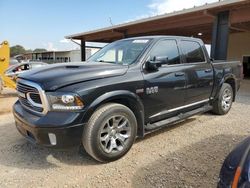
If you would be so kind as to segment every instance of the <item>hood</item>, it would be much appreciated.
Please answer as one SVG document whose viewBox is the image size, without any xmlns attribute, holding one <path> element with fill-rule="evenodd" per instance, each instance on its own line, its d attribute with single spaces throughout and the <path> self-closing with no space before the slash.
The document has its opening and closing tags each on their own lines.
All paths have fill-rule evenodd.
<svg viewBox="0 0 250 188">
<path fill-rule="evenodd" d="M 76 83 L 93 80 L 96 79 L 100 79 L 110 77 L 119 76 L 125 74 L 128 68 L 128 66 L 114 64 L 108 63 L 90 63 L 80 62 L 78 63 L 64 63 L 56 64 L 45 66 L 41 68 L 29 71 L 20 75 L 19 78 L 27 80 L 40 84 L 44 90 L 55 90 L 62 87 Z"/>
</svg>

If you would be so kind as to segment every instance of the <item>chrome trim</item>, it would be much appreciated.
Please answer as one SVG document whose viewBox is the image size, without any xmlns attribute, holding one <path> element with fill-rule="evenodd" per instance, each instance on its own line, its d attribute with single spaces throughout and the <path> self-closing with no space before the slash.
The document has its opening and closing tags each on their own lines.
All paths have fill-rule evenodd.
<svg viewBox="0 0 250 188">
<path fill-rule="evenodd" d="M 23 106 L 29 110 L 30 110 L 38 114 L 43 114 L 45 115 L 49 110 L 49 105 L 47 97 L 44 90 L 43 90 L 39 84 L 29 81 L 21 79 L 18 79 L 17 83 L 19 83 L 33 87 L 37 89 L 41 99 L 43 111 L 41 112 L 36 111 L 30 108 L 23 105 Z M 33 105 L 37 107 L 41 107 L 42 106 L 38 106 L 31 103 Z M 27 99 L 28 99 L 30 103 L 31 102 L 28 98 L 28 96 L 27 94 Z"/>
<path fill-rule="evenodd" d="M 25 94 L 19 91 L 17 91 L 18 96 L 24 98 L 25 98 Z"/>
<path fill-rule="evenodd" d="M 35 102 L 31 99 L 30 94 L 33 94 L 31 93 L 35 94 L 37 93 L 29 92 L 26 94 L 27 98 L 27 99 L 33 106 L 43 108 L 43 105 Z M 38 92 L 39 96 L 41 95 L 39 94 Z M 41 98 L 42 97 L 40 97 L 40 98 Z"/>
<path fill-rule="evenodd" d="M 171 109 L 162 111 L 163 112 L 160 112 L 149 117 L 150 118 L 156 117 L 161 115 L 173 112 L 179 110 L 193 106 L 204 103 L 209 101 L 209 99 L 205 99 L 205 100 L 200 101 L 186 105 Z"/>
</svg>

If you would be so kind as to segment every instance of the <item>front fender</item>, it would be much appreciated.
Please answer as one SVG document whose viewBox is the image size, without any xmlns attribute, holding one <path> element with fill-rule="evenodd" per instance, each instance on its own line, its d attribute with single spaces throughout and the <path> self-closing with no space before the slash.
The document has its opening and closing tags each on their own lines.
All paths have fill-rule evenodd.
<svg viewBox="0 0 250 188">
<path fill-rule="evenodd" d="M 108 92 L 100 96 L 93 101 L 89 106 L 83 118 L 83 122 L 86 123 L 97 108 L 103 104 L 110 102 L 115 102 L 119 103 L 119 100 L 121 100 L 121 104 L 123 104 L 122 101 L 127 101 L 129 104 L 130 105 L 126 107 L 128 107 L 132 110 L 135 115 L 137 119 L 138 125 L 138 134 L 139 136 L 143 136 L 144 134 L 144 107 L 142 102 L 138 95 L 130 91 L 124 90 L 116 90 L 118 91 L 114 91 Z"/>
</svg>

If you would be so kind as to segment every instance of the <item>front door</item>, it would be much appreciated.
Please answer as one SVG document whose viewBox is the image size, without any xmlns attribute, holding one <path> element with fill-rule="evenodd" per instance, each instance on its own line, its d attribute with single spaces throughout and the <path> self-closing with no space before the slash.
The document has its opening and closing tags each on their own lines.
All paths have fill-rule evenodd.
<svg viewBox="0 0 250 188">
<path fill-rule="evenodd" d="M 168 57 L 168 64 L 162 65 L 156 70 L 153 71 L 147 70 L 144 66 L 143 70 L 143 74 L 145 82 L 145 94 L 143 99 L 145 110 L 145 117 L 148 117 L 151 122 L 160 120 L 165 118 L 176 108 L 184 105 L 185 91 L 186 80 L 185 75 L 185 65 L 181 64 L 180 56 L 179 50 L 177 46 L 177 41 L 172 39 L 164 39 L 155 44 L 152 49 L 147 59 L 148 60 L 152 59 L 156 57 Z"/>
</svg>

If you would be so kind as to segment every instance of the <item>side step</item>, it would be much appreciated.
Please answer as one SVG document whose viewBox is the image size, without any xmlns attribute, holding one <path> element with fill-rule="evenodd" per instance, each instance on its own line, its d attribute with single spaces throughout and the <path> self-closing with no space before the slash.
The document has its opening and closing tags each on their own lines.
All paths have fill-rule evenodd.
<svg viewBox="0 0 250 188">
<path fill-rule="evenodd" d="M 148 131 L 155 130 L 153 129 L 158 129 L 165 126 L 172 124 L 185 119 L 194 115 L 200 114 L 208 111 L 212 110 L 212 106 L 208 105 L 201 107 L 191 111 L 184 113 L 180 113 L 179 115 L 166 119 L 156 122 L 152 124 L 148 124 L 145 126 L 145 130 Z"/>
</svg>

